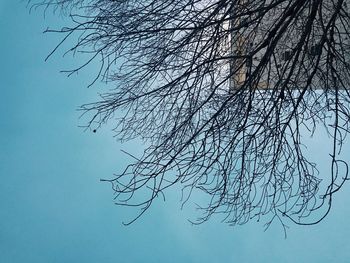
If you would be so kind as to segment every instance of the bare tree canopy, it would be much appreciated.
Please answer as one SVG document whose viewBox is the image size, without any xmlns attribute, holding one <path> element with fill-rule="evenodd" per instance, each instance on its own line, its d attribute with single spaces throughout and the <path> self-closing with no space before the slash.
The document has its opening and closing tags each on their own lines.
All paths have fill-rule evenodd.
<svg viewBox="0 0 350 263">
<path fill-rule="evenodd" d="M 108 81 L 113 88 L 95 103 L 83 105 L 82 109 L 92 115 L 87 127 L 95 131 L 103 124 L 109 122 L 115 123 L 115 130 L 121 140 L 140 138 L 148 144 L 143 155 L 127 166 L 121 174 L 107 181 L 111 182 L 119 204 L 139 207 L 141 216 L 157 197 L 161 197 L 166 189 L 176 185 L 182 186 L 182 201 L 187 203 L 192 193 L 199 192 L 207 197 L 200 207 L 202 212 L 196 222 L 202 223 L 218 212 L 225 222 L 233 225 L 245 223 L 252 219 L 258 220 L 263 217 L 268 226 L 274 219 L 284 224 L 286 218 L 298 224 L 314 224 L 320 222 L 328 213 L 331 207 L 333 194 L 340 189 L 348 178 L 347 162 L 339 157 L 349 129 L 350 105 L 350 23 L 349 0 L 113 0 L 48 0 L 35 5 L 60 10 L 71 17 L 74 26 L 50 31 L 64 33 L 63 40 L 76 37 L 76 45 L 69 51 L 90 54 L 90 60 L 70 73 L 78 71 L 90 63 L 99 63 L 100 69 L 95 80 Z M 331 136 L 333 143 L 330 155 L 330 171 L 320 178 L 316 165 L 307 158 L 303 139 L 322 128 Z M 321 178 L 327 185 L 321 188 Z"/>
</svg>

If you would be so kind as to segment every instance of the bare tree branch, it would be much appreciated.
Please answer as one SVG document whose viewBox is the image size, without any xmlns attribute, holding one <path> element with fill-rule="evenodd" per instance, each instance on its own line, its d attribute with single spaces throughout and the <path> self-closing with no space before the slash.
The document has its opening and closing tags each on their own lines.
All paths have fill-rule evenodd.
<svg viewBox="0 0 350 263">
<path fill-rule="evenodd" d="M 69 51 L 91 54 L 87 62 L 69 73 L 77 72 L 90 63 L 99 63 L 100 69 L 93 83 L 99 79 L 110 82 L 114 89 L 102 95 L 99 101 L 81 106 L 83 111 L 92 114 L 87 127 L 95 129 L 108 122 L 115 122 L 115 130 L 121 140 L 142 139 L 149 144 L 142 156 L 134 159 L 121 174 L 107 181 L 112 184 L 118 204 L 139 207 L 141 216 L 158 196 L 162 196 L 166 189 L 181 184 L 183 203 L 187 202 L 194 191 L 205 193 L 208 199 L 199 206 L 203 213 L 196 223 L 206 222 L 213 214 L 221 214 L 224 221 L 233 225 L 246 223 L 252 219 L 266 218 L 268 227 L 276 218 L 284 227 L 286 218 L 297 224 L 317 224 L 329 213 L 334 195 L 348 179 L 348 163 L 339 156 L 349 131 L 350 35 L 349 0 L 128 0 L 48 0 L 32 6 L 51 8 L 70 14 L 74 26 L 47 32 L 58 32 L 69 38 L 76 37 L 76 44 Z M 330 168 L 329 181 L 323 190 L 316 164 L 306 158 L 306 150 L 303 143 L 305 136 L 312 135 L 319 129 L 325 129 L 333 139 L 333 149 L 330 155 Z M 139 193 L 144 197 L 140 202 Z"/>
</svg>

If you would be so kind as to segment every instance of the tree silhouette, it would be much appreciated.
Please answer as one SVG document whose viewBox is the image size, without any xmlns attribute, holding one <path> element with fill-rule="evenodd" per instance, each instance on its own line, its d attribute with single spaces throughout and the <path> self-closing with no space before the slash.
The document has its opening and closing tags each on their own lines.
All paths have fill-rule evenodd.
<svg viewBox="0 0 350 263">
<path fill-rule="evenodd" d="M 135 157 L 122 173 L 107 181 L 112 184 L 118 204 L 139 207 L 141 212 L 132 222 L 144 213 L 156 198 L 163 196 L 166 189 L 179 184 L 182 188 L 182 202 L 186 203 L 194 192 L 202 193 L 205 197 L 199 206 L 201 212 L 196 223 L 204 222 L 215 214 L 221 214 L 223 221 L 233 225 L 246 223 L 250 220 L 263 218 L 268 226 L 275 220 L 280 221 L 284 227 L 286 219 L 298 224 L 317 224 L 329 213 L 334 195 L 348 179 L 348 164 L 339 156 L 349 130 L 350 104 L 350 15 L 346 0 L 100 0 L 48 0 L 33 5 L 59 10 L 70 17 L 74 25 L 57 30 L 46 31 L 64 33 L 63 42 L 69 37 L 76 39 L 76 43 L 68 52 L 82 52 L 90 56 L 83 65 L 69 72 L 71 74 L 80 70 L 90 63 L 99 63 L 100 67 L 93 82 L 99 80 L 108 81 L 114 89 L 102 95 L 98 102 L 82 105 L 82 110 L 91 115 L 87 127 L 94 131 L 107 122 L 115 122 L 115 130 L 122 141 L 140 138 L 148 145 L 141 157 Z M 315 164 L 306 158 L 307 150 L 303 143 L 305 138 L 323 128 L 333 140 L 329 172 L 321 178 Z"/>
</svg>

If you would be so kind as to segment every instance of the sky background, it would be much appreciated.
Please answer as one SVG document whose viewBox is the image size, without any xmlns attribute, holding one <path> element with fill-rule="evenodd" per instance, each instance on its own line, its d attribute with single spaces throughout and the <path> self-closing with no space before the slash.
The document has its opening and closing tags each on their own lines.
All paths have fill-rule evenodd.
<svg viewBox="0 0 350 263">
<path fill-rule="evenodd" d="M 96 99 L 96 93 L 107 87 L 100 83 L 89 89 L 86 88 L 94 73 L 93 66 L 69 78 L 59 71 L 78 64 L 79 58 L 75 60 L 69 56 L 64 59 L 60 51 L 45 63 L 45 58 L 59 41 L 60 36 L 53 34 L 41 34 L 48 27 L 58 27 L 67 23 L 60 18 L 49 13 L 44 17 L 42 10 L 30 13 L 24 2 L 0 0 L 0 113 L 1 118 L 0 143 L 0 263 L 95 262 L 260 262 L 339 262 L 350 263 L 350 209 L 349 204 L 350 184 L 345 185 L 341 192 L 336 195 L 331 214 L 319 225 L 308 227 L 295 226 L 289 223 L 288 238 L 284 238 L 283 230 L 277 223 L 265 232 L 263 223 L 251 222 L 243 226 L 231 227 L 215 219 L 199 226 L 192 226 L 186 219 L 196 219 L 196 213 L 190 209 L 180 210 L 179 195 L 176 189 L 168 191 L 166 202 L 157 201 L 143 217 L 130 226 L 124 227 L 121 222 L 131 219 L 136 211 L 114 205 L 110 185 L 100 182 L 100 178 L 108 178 L 124 168 L 129 160 L 120 150 L 124 149 L 135 154 L 141 153 L 142 145 L 136 142 L 121 144 L 113 137 L 113 133 L 106 127 L 96 133 L 86 132 L 78 126 L 85 124 L 79 117 L 78 106 Z M 319 135 L 310 141 L 310 155 L 320 164 L 319 169 L 326 177 L 329 173 L 329 159 L 325 136 Z M 344 150 L 345 156 L 350 156 L 349 143 Z"/>
</svg>

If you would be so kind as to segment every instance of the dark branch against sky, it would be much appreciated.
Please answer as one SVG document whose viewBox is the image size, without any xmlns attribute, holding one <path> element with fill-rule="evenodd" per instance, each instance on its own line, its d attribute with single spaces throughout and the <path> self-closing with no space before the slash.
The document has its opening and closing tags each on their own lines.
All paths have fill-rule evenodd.
<svg viewBox="0 0 350 263">
<path fill-rule="evenodd" d="M 290 220 L 298 224 L 315 224 L 324 218 L 330 210 L 334 193 L 340 189 L 348 178 L 348 164 L 341 157 L 341 150 L 349 130 L 350 41 L 348 0 L 277 0 L 262 1 L 241 0 L 203 1 L 157 0 L 139 1 L 133 0 L 101 1 L 68 0 L 58 1 L 51 0 L 32 5 L 46 7 L 70 16 L 73 26 L 47 30 L 62 34 L 62 39 L 76 39 L 76 44 L 67 52 L 82 53 L 90 58 L 79 68 L 67 72 L 71 74 L 80 71 L 90 63 L 99 63 L 100 69 L 91 83 L 101 80 L 109 83 L 111 90 L 103 94 L 97 102 L 83 105 L 81 109 L 89 116 L 87 128 L 96 131 L 105 123 L 114 123 L 117 137 L 122 140 L 143 139 L 147 145 L 142 156 L 136 156 L 121 174 L 107 181 L 112 184 L 118 204 L 139 207 L 141 216 L 156 198 L 161 198 L 175 185 L 182 186 L 182 201 L 186 203 L 194 192 L 205 194 L 197 224 L 206 221 L 214 214 L 219 214 L 224 221 L 233 225 L 246 223 L 250 220 L 263 218 L 267 226 L 276 219 L 283 225 Z M 333 140 L 329 160 L 330 172 L 317 170 L 317 163 L 313 163 L 307 155 L 304 139 L 323 128 Z"/>
</svg>

